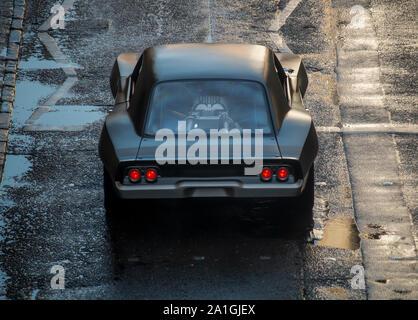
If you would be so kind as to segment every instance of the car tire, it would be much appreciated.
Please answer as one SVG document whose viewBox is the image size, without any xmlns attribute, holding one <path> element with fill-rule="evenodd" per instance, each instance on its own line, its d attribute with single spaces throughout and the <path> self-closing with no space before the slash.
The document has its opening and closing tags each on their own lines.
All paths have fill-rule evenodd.
<svg viewBox="0 0 418 320">
<path fill-rule="evenodd" d="M 303 208 L 311 210 L 313 208 L 314 200 L 314 172 L 315 172 L 314 168 L 314 164 L 313 163 L 310 169 L 305 188 L 301 195 L 295 199 Z"/>
<path fill-rule="evenodd" d="M 118 213 L 118 211 L 122 211 L 122 210 L 124 206 L 124 200 L 119 197 L 114 187 L 113 182 L 109 174 L 104 167 L 103 172 L 103 178 L 104 200 L 104 205 L 106 212 L 107 217 L 115 217 Z"/>
<path fill-rule="evenodd" d="M 293 198 L 288 199 L 288 209 L 287 214 L 285 218 L 287 222 L 289 230 L 295 233 L 304 234 L 311 230 L 313 226 L 313 215 L 314 193 L 314 167 L 312 164 L 307 181 L 304 190 L 300 196 Z"/>
</svg>

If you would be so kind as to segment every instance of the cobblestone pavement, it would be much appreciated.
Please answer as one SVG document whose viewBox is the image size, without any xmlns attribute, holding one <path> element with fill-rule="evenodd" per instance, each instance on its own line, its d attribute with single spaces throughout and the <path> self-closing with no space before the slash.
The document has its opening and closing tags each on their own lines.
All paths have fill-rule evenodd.
<svg viewBox="0 0 418 320">
<path fill-rule="evenodd" d="M 25 9 L 25 0 L 3 0 L 0 4 L 0 181 L 3 174 L 3 169 L 7 147 L 7 142 L 9 134 L 9 130 L 15 95 L 16 77 L 19 59 L 20 50 L 22 42 L 22 37 Z"/>
</svg>

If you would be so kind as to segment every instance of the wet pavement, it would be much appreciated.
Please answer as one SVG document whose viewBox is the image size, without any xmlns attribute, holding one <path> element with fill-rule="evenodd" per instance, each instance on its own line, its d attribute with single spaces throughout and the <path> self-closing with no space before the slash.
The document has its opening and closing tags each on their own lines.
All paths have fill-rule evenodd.
<svg viewBox="0 0 418 320">
<path fill-rule="evenodd" d="M 371 123 L 408 124 L 416 122 L 416 90 L 406 75 L 395 79 L 389 70 L 397 51 L 387 49 L 389 38 L 408 49 L 408 39 L 407 17 L 399 22 L 405 30 L 399 38 L 383 20 L 384 14 L 392 14 L 390 2 L 378 1 L 255 1 L 143 1 L 64 1 L 67 8 L 65 29 L 45 31 L 41 28 L 55 2 L 30 0 L 27 5 L 14 108 L 1 191 L 0 212 L 0 298 L 19 299 L 320 299 L 417 298 L 416 238 L 416 134 L 344 134 L 329 129 L 342 127 L 347 124 Z M 207 42 L 250 42 L 293 51 L 304 58 L 310 81 L 305 103 L 318 127 L 320 149 L 315 165 L 315 198 L 312 211 L 299 210 L 284 201 L 204 200 L 176 201 L 132 201 L 120 210 L 121 220 L 107 221 L 103 203 L 102 168 L 97 149 L 98 140 L 105 115 L 112 109 L 113 100 L 109 86 L 109 76 L 114 59 L 122 52 L 139 52 L 154 44 L 181 42 Z M 372 103 L 350 105 L 343 99 L 357 89 L 340 79 L 354 63 L 337 54 L 350 51 L 358 39 L 345 28 L 351 21 L 350 8 L 357 4 L 362 5 L 377 29 L 366 41 L 375 41 L 374 52 L 366 55 L 376 60 L 376 68 L 364 82 L 374 90 L 383 88 Z M 65 269 L 65 290 L 52 289 L 50 268 L 61 264 Z M 366 270 L 366 289 L 351 288 L 352 266 L 364 266 Z M 413 75 L 413 60 L 407 49 L 402 71 Z M 376 198 L 382 203 L 393 201 L 383 215 Z M 282 27 L 275 33 L 268 28 L 282 23 Z M 403 4 L 398 7 L 409 13 L 408 5 Z M 380 160 L 389 155 L 390 161 L 383 164 Z M 361 175 L 372 177 L 365 182 Z"/>
</svg>

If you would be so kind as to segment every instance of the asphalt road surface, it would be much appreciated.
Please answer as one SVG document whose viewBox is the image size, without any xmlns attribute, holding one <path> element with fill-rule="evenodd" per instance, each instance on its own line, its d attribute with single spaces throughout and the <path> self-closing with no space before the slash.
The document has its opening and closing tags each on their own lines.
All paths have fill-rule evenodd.
<svg viewBox="0 0 418 320">
<path fill-rule="evenodd" d="M 16 95 L 0 199 L 0 299 L 351 299 L 418 299 L 417 253 L 416 248 L 418 218 L 417 175 L 417 38 L 416 1 L 362 0 L 353 1 L 333 0 L 255 0 L 243 1 L 221 0 L 133 0 L 65 0 L 65 29 L 49 29 L 48 22 L 55 0 L 28 0 L 16 89 Z M 291 212 L 292 219 L 283 218 L 291 209 L 285 202 L 213 200 L 134 202 L 119 212 L 123 219 L 118 223 L 106 221 L 103 203 L 102 168 L 97 149 L 103 119 L 112 108 L 113 102 L 108 80 L 114 59 L 122 52 L 140 52 L 149 46 L 166 43 L 207 42 L 246 42 L 266 45 L 273 49 L 302 55 L 309 74 L 310 85 L 305 100 L 318 129 L 320 149 L 315 165 L 315 200 L 312 212 Z M 51 267 L 61 265 L 65 271 L 65 290 L 51 288 Z M 365 288 L 352 286 L 352 278 L 365 269 Z"/>
</svg>

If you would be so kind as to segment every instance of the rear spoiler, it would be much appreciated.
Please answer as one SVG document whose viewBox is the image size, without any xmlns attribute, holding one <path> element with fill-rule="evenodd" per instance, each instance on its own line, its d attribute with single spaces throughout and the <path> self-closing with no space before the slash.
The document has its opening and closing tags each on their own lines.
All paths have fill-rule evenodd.
<svg viewBox="0 0 418 320">
<path fill-rule="evenodd" d="M 304 109 L 302 99 L 304 96 L 307 89 L 308 84 L 308 80 L 307 73 L 301 58 L 297 55 L 289 53 L 276 53 L 276 55 L 285 72 L 287 76 L 287 93 L 291 107 L 300 107 Z"/>
<path fill-rule="evenodd" d="M 123 53 L 118 56 L 115 62 L 111 72 L 110 81 L 110 85 L 113 96 L 117 101 L 117 103 L 128 101 L 127 100 L 129 84 L 130 79 L 129 78 L 133 71 L 135 67 L 140 56 L 140 54 L 136 53 Z"/>
</svg>

